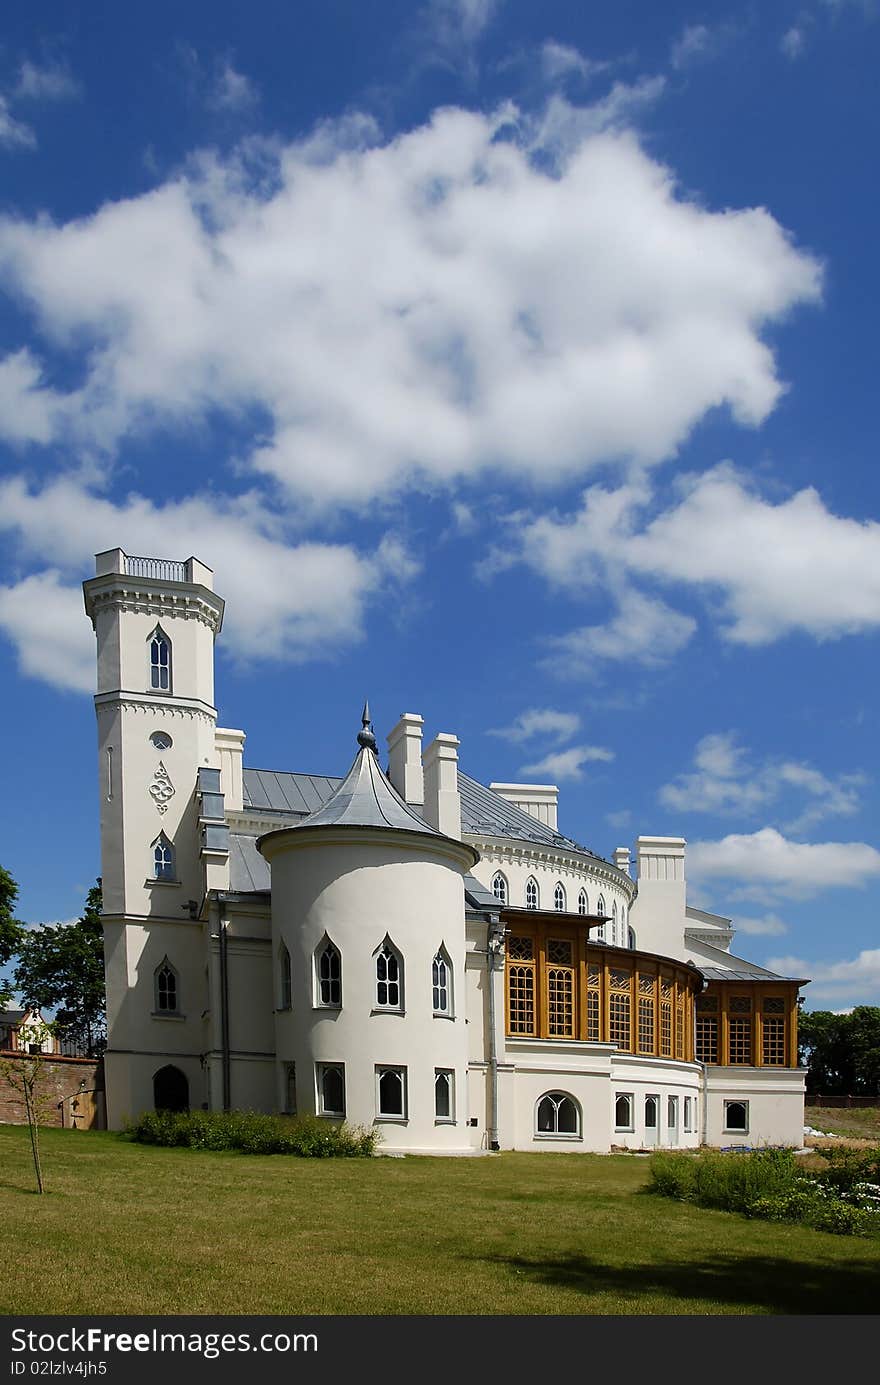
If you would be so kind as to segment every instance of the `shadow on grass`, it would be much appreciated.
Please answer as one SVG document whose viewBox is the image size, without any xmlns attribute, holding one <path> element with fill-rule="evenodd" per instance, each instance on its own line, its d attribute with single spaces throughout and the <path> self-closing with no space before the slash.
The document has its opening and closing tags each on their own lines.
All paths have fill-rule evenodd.
<svg viewBox="0 0 880 1385">
<path fill-rule="evenodd" d="M 737 1305 L 746 1311 L 782 1314 L 877 1314 L 878 1297 L 878 1260 L 851 1260 L 825 1263 L 759 1256 L 707 1256 L 698 1261 L 624 1266 L 612 1266 L 582 1255 L 570 1255 L 554 1259 L 523 1256 L 489 1256 L 480 1258 L 546 1285 L 571 1290 L 593 1297 L 610 1294 L 635 1300 L 637 1312 L 639 1298 L 662 1296 L 679 1303 L 670 1310 L 687 1314 L 689 1301 L 716 1302 L 722 1305 Z"/>
</svg>

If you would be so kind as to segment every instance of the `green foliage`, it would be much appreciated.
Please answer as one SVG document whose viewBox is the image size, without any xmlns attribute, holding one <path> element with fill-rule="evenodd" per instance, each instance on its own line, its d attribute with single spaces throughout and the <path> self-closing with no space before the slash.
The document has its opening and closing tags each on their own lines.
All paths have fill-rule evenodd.
<svg viewBox="0 0 880 1385">
<path fill-rule="evenodd" d="M 77 1043 L 92 1057 L 104 1050 L 106 1013 L 101 884 L 100 879 L 89 892 L 83 916 L 75 923 L 53 925 L 25 932 L 20 940 L 18 965 L 15 972 L 15 984 L 25 1003 L 40 1008 L 55 1008 L 54 1028 L 59 1039 Z"/>
<path fill-rule="evenodd" d="M 807 1065 L 807 1091 L 830 1095 L 850 1094 L 871 1096 L 880 1093 L 880 1007 L 857 1006 L 848 1014 L 836 1014 L 826 1011 L 802 1012 L 799 1017 L 799 1046 L 801 1061 Z"/>
<path fill-rule="evenodd" d="M 791 1149 L 770 1149 L 747 1153 L 654 1154 L 650 1163 L 651 1191 L 700 1206 L 741 1213 L 766 1220 L 796 1223 L 827 1232 L 868 1236 L 880 1236 L 880 1149 L 865 1151 L 839 1149 L 827 1152 L 830 1167 L 816 1175 L 800 1168 Z"/>
<path fill-rule="evenodd" d="M 190 1112 L 150 1111 L 128 1125 L 127 1132 L 132 1139 L 142 1143 L 202 1150 L 236 1150 L 251 1154 L 284 1154 L 305 1157 L 360 1157 L 372 1155 L 378 1139 L 374 1132 L 342 1124 L 338 1125 L 312 1116 L 288 1117 L 245 1111 L 217 1112 Z"/>
<path fill-rule="evenodd" d="M 0 966 L 5 966 L 18 951 L 24 932 L 22 925 L 14 916 L 14 908 L 18 893 L 18 888 L 14 879 L 4 868 L 0 867 Z M 5 978 L 0 975 L 0 1009 L 8 1004 L 12 994 L 12 984 Z"/>
</svg>

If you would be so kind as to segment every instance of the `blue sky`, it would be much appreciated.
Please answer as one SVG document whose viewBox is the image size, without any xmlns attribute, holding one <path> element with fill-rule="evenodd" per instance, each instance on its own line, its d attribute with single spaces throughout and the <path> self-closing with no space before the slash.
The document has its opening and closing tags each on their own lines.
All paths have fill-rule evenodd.
<svg viewBox="0 0 880 1385">
<path fill-rule="evenodd" d="M 457 0 L 114 6 L 37 3 L 6 17 L 0 52 L 0 641 L 7 772 L 2 863 L 20 881 L 20 915 L 31 922 L 76 916 L 98 868 L 92 635 L 79 592 L 100 548 L 207 561 L 228 604 L 216 681 L 220 724 L 247 730 L 246 764 L 337 774 L 348 768 L 365 693 L 381 740 L 404 709 L 461 738 L 461 764 L 479 780 L 558 782 L 561 828 L 606 856 L 641 833 L 687 836 L 691 901 L 735 918 L 742 955 L 811 978 L 810 1008 L 880 1004 L 876 687 L 880 565 L 875 431 L 880 9 L 866 0 L 686 5 Z"/>
</svg>

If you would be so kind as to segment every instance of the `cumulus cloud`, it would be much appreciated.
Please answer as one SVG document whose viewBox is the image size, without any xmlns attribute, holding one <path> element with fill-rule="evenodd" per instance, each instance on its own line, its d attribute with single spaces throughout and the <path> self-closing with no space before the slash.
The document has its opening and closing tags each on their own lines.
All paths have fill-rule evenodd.
<svg viewBox="0 0 880 1385">
<path fill-rule="evenodd" d="M 690 640 L 696 628 L 695 620 L 674 610 L 662 601 L 631 588 L 619 593 L 617 613 L 606 623 L 580 627 L 559 636 L 548 637 L 546 642 L 554 651 L 544 666 L 564 677 L 592 677 L 602 663 L 623 661 L 654 668 L 675 656 Z"/>
<path fill-rule="evenodd" d="M 780 48 L 783 54 L 792 61 L 802 57 L 806 47 L 806 40 L 803 27 L 799 25 L 792 25 L 783 35 L 780 41 Z"/>
<path fill-rule="evenodd" d="M 580 717 L 576 714 L 549 708 L 538 709 L 533 708 L 520 713 L 508 727 L 490 729 L 488 734 L 500 737 L 515 743 L 523 742 L 535 736 L 549 736 L 558 742 L 566 741 L 580 729 Z"/>
<path fill-rule="evenodd" d="M 767 899 L 775 895 L 795 899 L 806 899 L 828 889 L 861 888 L 880 874 L 880 851 L 865 842 L 800 843 L 787 839 L 775 828 L 765 827 L 752 834 L 733 834 L 716 841 L 696 841 L 688 847 L 688 875 L 696 881 L 719 880 L 732 882 L 732 897 Z"/>
<path fill-rule="evenodd" d="M 501 117 L 447 108 L 423 126 L 382 145 L 366 120 L 324 126 L 310 138 L 258 157 L 205 158 L 143 196 L 108 203 L 92 215 L 57 226 L 48 219 L 0 219 L 0 281 L 32 314 L 46 353 L 75 362 L 84 377 L 59 400 L 44 398 L 53 436 L 72 450 L 114 452 L 126 440 L 153 429 L 182 427 L 210 414 L 259 416 L 263 425 L 242 463 L 275 479 L 300 503 L 361 505 L 414 484 L 434 488 L 491 469 L 548 485 L 625 456 L 647 465 L 671 456 L 707 410 L 726 405 L 743 423 L 759 424 L 783 389 L 762 328 L 819 294 L 820 269 L 763 209 L 714 212 L 681 195 L 670 171 L 643 151 L 633 133 L 609 129 L 578 135 L 552 175 L 532 155 L 536 130 L 509 107 Z"/>
<path fill-rule="evenodd" d="M 856 1004 L 880 1005 L 880 949 L 862 950 L 855 958 L 846 960 L 810 962 L 796 956 L 785 955 L 768 959 L 767 965 L 770 969 L 786 975 L 812 978 L 808 996 L 810 1009 L 837 1007 L 837 1013 L 845 1013 Z"/>
<path fill-rule="evenodd" d="M 535 776 L 548 776 L 555 781 L 580 780 L 583 776 L 583 765 L 587 763 L 606 762 L 614 760 L 614 753 L 606 748 L 586 745 L 581 745 L 548 754 L 539 761 L 522 766 L 519 772 L 524 775 Z"/>
<path fill-rule="evenodd" d="M 694 770 L 683 774 L 659 790 L 658 798 L 665 807 L 684 812 L 749 815 L 765 811 L 768 805 L 782 798 L 788 803 L 792 792 L 808 801 L 797 815 L 782 824 L 787 832 L 803 833 L 827 817 L 854 814 L 860 806 L 859 790 L 866 778 L 861 772 L 840 775 L 832 780 L 808 763 L 772 758 L 758 764 L 746 748 L 738 744 L 734 732 L 708 734 L 699 741 L 694 754 Z"/>
<path fill-rule="evenodd" d="M 36 147 L 36 137 L 33 130 L 26 124 L 14 118 L 11 112 L 8 101 L 4 96 L 0 95 L 0 147 L 5 147 L 11 149 L 23 149 Z"/>
<path fill-rule="evenodd" d="M 94 684 L 94 645 L 79 586 L 63 586 L 60 575 L 89 571 L 93 553 L 119 545 L 129 552 L 179 558 L 204 552 L 214 567 L 218 591 L 229 600 L 229 616 L 224 625 L 223 649 L 237 658 L 295 661 L 331 656 L 339 646 L 361 640 L 366 604 L 384 590 L 410 582 L 419 567 L 398 537 L 389 533 L 371 553 L 360 553 L 352 544 L 286 541 L 281 523 L 256 496 L 220 497 L 198 496 L 161 506 L 135 494 L 119 504 L 95 495 L 71 480 L 61 480 L 33 494 L 19 477 L 0 484 L 0 529 L 16 535 L 24 554 L 34 562 L 51 552 L 55 568 L 35 574 L 3 590 L 0 623 L 18 649 L 22 671 L 77 690 Z M 35 615 L 44 602 L 49 621 Z"/>
<path fill-rule="evenodd" d="M 751 917 L 738 915 L 735 921 L 736 930 L 748 935 L 761 936 L 776 936 L 784 934 L 788 931 L 787 924 L 776 914 L 771 912 L 761 917 Z"/>
<path fill-rule="evenodd" d="M 81 86 L 64 63 L 50 63 L 41 66 L 26 59 L 21 65 L 18 82 L 15 89 L 15 94 L 18 99 L 47 102 L 74 99 L 81 94 Z"/>
<path fill-rule="evenodd" d="M 19 666 L 22 673 L 39 679 L 58 689 L 81 692 L 95 692 L 95 658 L 94 639 L 83 614 L 82 593 L 78 586 L 65 585 L 57 569 L 47 569 L 8 586 L 0 586 L 0 628 L 17 649 Z"/>
<path fill-rule="evenodd" d="M 522 519 L 502 558 L 488 558 L 484 572 L 521 560 L 555 584 L 584 593 L 644 581 L 682 588 L 703 601 L 724 640 L 758 647 L 798 631 L 826 641 L 880 626 L 880 524 L 834 515 L 812 487 L 776 503 L 758 494 L 753 485 L 728 462 L 703 474 L 680 479 L 676 501 L 650 516 L 652 494 L 644 481 L 610 489 L 595 485 L 584 492 L 581 508 L 573 517 L 540 516 L 532 521 Z M 627 604 L 643 612 L 651 649 L 662 648 L 665 607 L 654 597 L 640 597 L 630 584 Z M 669 613 L 670 649 L 680 648 L 695 625 L 691 618 Z M 587 636 L 588 654 L 601 654 L 601 638 Z M 579 631 L 569 638 L 577 647 Z M 625 647 L 626 629 L 619 631 Z"/>
</svg>

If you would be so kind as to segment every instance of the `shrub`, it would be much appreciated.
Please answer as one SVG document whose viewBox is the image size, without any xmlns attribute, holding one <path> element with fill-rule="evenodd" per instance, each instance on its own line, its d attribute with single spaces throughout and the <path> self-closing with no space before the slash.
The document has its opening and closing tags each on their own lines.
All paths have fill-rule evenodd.
<svg viewBox="0 0 880 1385">
<path fill-rule="evenodd" d="M 736 1156 L 722 1153 L 702 1152 L 696 1156 L 661 1152 L 651 1157 L 651 1191 L 698 1205 L 780 1222 L 796 1222 L 836 1234 L 880 1235 L 880 1184 L 867 1175 L 876 1174 L 880 1151 L 833 1150 L 828 1169 L 815 1176 L 800 1169 L 791 1149 L 769 1149 Z"/>
<path fill-rule="evenodd" d="M 313 1116 L 287 1117 L 246 1111 L 212 1112 L 197 1111 L 181 1113 L 164 1111 L 149 1111 L 127 1126 L 126 1134 L 135 1141 L 169 1147 L 183 1147 L 201 1150 L 233 1150 L 253 1154 L 285 1154 L 303 1157 L 364 1157 L 374 1153 L 377 1141 L 376 1132 L 321 1120 Z"/>
</svg>

